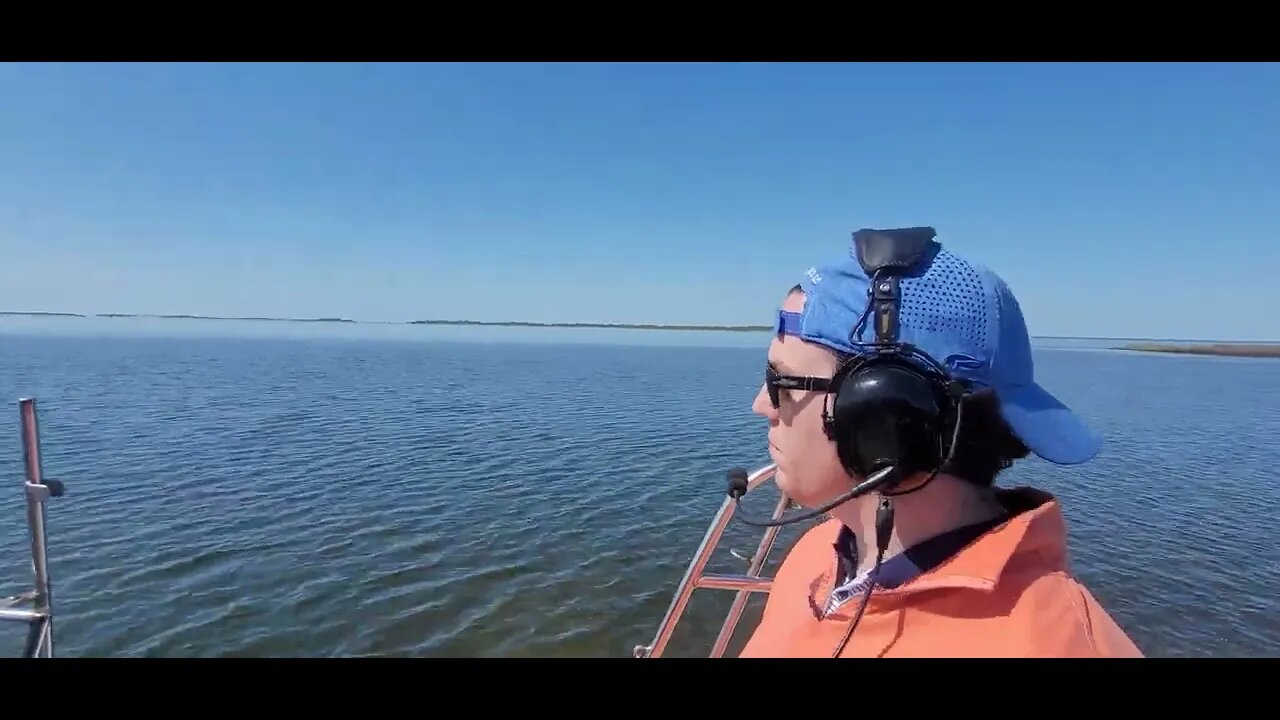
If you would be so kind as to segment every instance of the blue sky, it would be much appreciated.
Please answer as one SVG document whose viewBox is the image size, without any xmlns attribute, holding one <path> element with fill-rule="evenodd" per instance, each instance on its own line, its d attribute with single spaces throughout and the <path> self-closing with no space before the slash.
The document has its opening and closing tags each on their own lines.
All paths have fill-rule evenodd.
<svg viewBox="0 0 1280 720">
<path fill-rule="evenodd" d="M 1280 339 L 1280 65 L 733 64 L 583 65 L 11 65 L 0 66 L 0 244 L 6 270 L 0 309 L 316 317 L 700 323 L 766 323 L 782 294 L 809 266 L 846 252 L 852 229 L 932 224 L 945 244 L 1001 273 L 1016 291 L 1035 335 Z"/>
</svg>

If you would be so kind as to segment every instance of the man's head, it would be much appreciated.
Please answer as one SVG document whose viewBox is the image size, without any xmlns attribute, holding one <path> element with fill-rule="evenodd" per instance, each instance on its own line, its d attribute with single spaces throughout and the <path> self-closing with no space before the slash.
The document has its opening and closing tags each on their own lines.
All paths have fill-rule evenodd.
<svg viewBox="0 0 1280 720">
<path fill-rule="evenodd" d="M 1000 277 L 937 246 L 922 271 L 901 277 L 900 339 L 933 357 L 953 379 L 964 382 L 976 393 L 964 405 L 959 440 L 948 474 L 981 486 L 990 484 L 1001 469 L 1031 452 L 1059 465 L 1085 462 L 1097 452 L 1101 441 L 1075 415 L 1035 382 L 1028 331 L 1016 299 Z M 785 296 L 768 354 L 770 373 L 830 379 L 843 362 L 866 349 L 851 342 L 851 332 L 867 310 L 869 279 L 852 248 L 846 256 L 826 266 L 811 268 L 804 279 Z M 836 400 L 821 390 L 770 388 L 767 381 L 756 397 L 752 409 L 770 420 L 769 451 L 778 466 L 777 484 L 800 504 L 812 507 L 834 499 L 862 477 L 846 471 L 834 440 L 824 432 L 824 411 L 831 413 Z M 874 341 L 874 322 L 867 322 L 858 342 Z"/>
</svg>

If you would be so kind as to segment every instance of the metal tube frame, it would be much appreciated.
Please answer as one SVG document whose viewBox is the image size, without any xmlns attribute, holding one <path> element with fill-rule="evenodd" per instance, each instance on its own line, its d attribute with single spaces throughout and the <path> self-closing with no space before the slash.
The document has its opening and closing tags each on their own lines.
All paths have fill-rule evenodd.
<svg viewBox="0 0 1280 720">
<path fill-rule="evenodd" d="M 736 596 L 710 652 L 712 658 L 722 657 L 739 621 L 751 593 L 770 593 L 773 579 L 761 577 L 760 573 L 773 547 L 780 528 L 775 526 L 767 528 L 755 552 L 750 558 L 747 573 L 743 575 L 705 575 L 704 570 L 735 510 L 734 498 L 726 497 L 703 537 L 650 644 L 636 646 L 633 650 L 633 658 L 654 658 L 661 657 L 695 589 L 737 590 Z M 775 477 L 777 467 L 771 462 L 748 475 L 748 494 Z M 791 504 L 790 498 L 782 494 L 771 517 L 776 520 Z"/>
<path fill-rule="evenodd" d="M 44 478 L 42 465 L 36 402 L 35 398 L 21 398 L 18 403 L 22 442 L 25 479 L 24 485 L 34 580 L 34 588 L 16 596 L 0 599 L 0 620 L 28 623 L 29 631 L 24 657 L 54 658 L 52 585 L 48 565 L 46 523 L 47 519 L 46 502 L 52 497 L 61 497 L 65 488 L 60 481 Z M 31 609 L 15 609 L 29 602 Z"/>
</svg>

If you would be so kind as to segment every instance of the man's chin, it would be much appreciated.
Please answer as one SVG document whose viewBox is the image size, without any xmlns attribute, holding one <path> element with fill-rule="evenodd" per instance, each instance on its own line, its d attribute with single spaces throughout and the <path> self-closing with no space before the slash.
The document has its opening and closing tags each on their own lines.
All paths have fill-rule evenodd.
<svg viewBox="0 0 1280 720">
<path fill-rule="evenodd" d="M 804 504 L 800 498 L 802 494 L 798 492 L 798 488 L 793 487 L 791 483 L 791 477 L 784 468 L 779 467 L 776 471 L 774 477 L 774 481 L 780 492 L 786 495 L 793 501 L 803 506 Z"/>
</svg>

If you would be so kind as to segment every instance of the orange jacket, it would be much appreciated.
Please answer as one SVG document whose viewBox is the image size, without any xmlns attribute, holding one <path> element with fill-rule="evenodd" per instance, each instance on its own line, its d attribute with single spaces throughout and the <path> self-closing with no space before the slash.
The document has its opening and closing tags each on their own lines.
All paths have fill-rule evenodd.
<svg viewBox="0 0 1280 720">
<path fill-rule="evenodd" d="M 974 540 L 942 564 L 897 587 L 876 590 L 841 657 L 1143 657 L 1139 649 L 1069 570 L 1065 525 L 1057 500 L 1042 491 L 1023 488 L 999 491 L 1000 497 L 1017 514 Z M 857 593 L 826 618 L 821 611 L 832 588 L 837 562 L 833 546 L 842 525 L 831 519 L 802 535 L 777 571 L 762 619 L 739 657 L 831 657 L 858 611 L 864 592 Z"/>
</svg>

